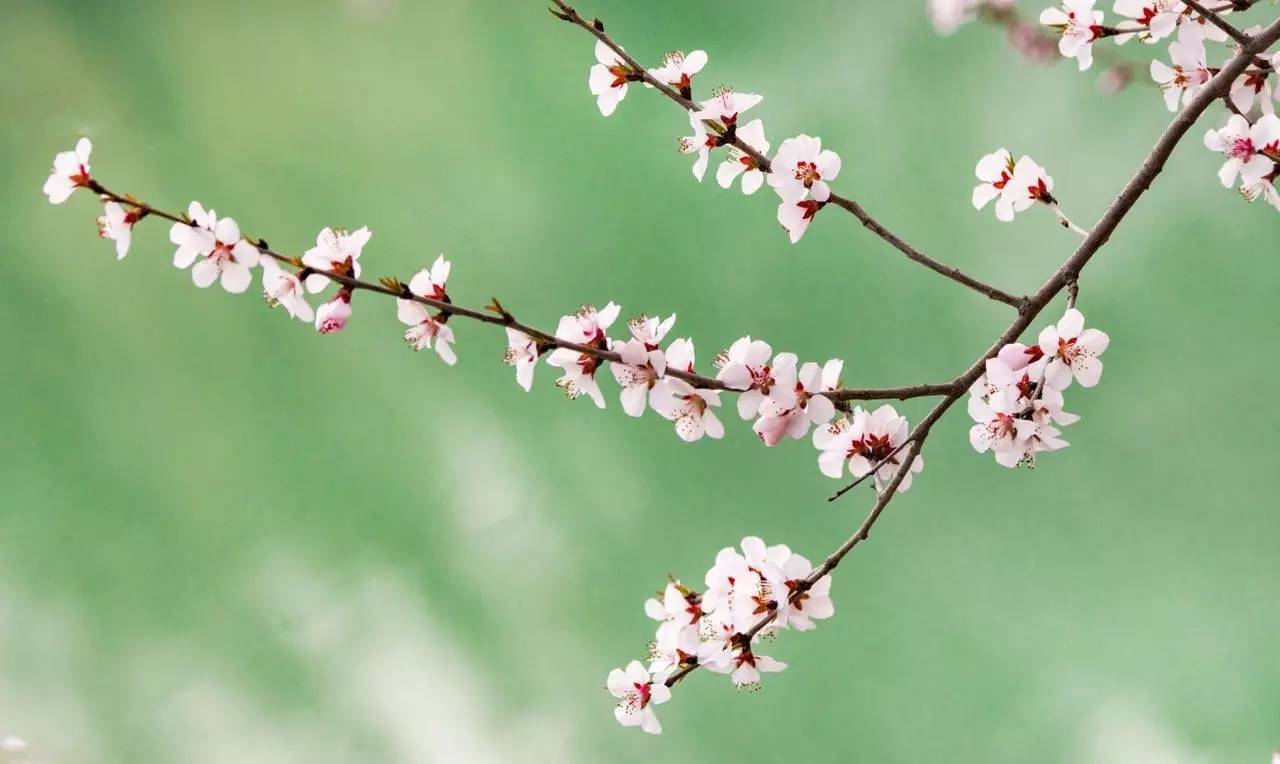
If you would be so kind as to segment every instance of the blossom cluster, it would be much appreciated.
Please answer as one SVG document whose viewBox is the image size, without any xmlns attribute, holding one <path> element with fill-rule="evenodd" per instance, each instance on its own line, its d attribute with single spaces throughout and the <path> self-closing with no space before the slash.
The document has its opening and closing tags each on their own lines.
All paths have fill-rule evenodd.
<svg viewBox="0 0 1280 764">
<path fill-rule="evenodd" d="M 1001 348 L 997 356 L 986 361 L 985 372 L 969 389 L 968 412 L 975 422 L 969 433 L 970 443 L 980 453 L 992 452 L 997 463 L 1010 468 L 1023 464 L 1034 467 L 1038 452 L 1058 450 L 1067 446 L 1058 427 L 1076 423 L 1080 417 L 1064 411 L 1064 391 L 1075 381 L 1084 387 L 1093 387 L 1100 381 L 1103 365 L 1099 358 L 1109 345 L 1109 336 L 1096 328 L 1084 328 L 1084 317 L 1078 310 L 1070 307 L 1056 324 L 1043 328 L 1034 344 L 1010 343 Z"/>
<path fill-rule="evenodd" d="M 680 152 L 697 155 L 691 171 L 698 181 L 703 181 L 713 150 L 724 147 L 725 153 L 715 172 L 718 185 L 728 189 L 740 175 L 743 194 L 752 194 L 767 181 L 780 198 L 776 218 L 794 244 L 799 241 L 816 215 L 832 198 L 828 182 L 836 178 L 842 165 L 839 155 L 822 147 L 821 139 L 802 134 L 783 141 L 773 159 L 762 162 L 771 148 L 760 119 L 742 123 L 741 115 L 764 99 L 758 94 L 737 92 L 727 87 L 716 88 L 710 99 L 699 102 L 688 113 L 691 134 L 680 138 L 677 143 Z M 588 84 L 602 115 L 609 117 L 626 94 L 630 82 L 640 81 L 650 88 L 653 81 L 676 89 L 684 99 L 691 99 L 693 79 L 709 61 L 705 51 L 698 50 L 686 55 L 678 51 L 666 54 L 659 67 L 640 72 L 602 40 L 595 45 L 596 64 L 590 67 Z"/>
<path fill-rule="evenodd" d="M 700 592 L 673 578 L 657 596 L 645 601 L 644 612 L 658 624 L 647 665 L 637 660 L 610 672 L 605 686 L 618 701 L 614 716 L 622 726 L 636 726 L 653 735 L 662 732 L 654 707 L 669 700 L 673 674 L 697 667 L 727 675 L 739 689 L 757 689 L 763 673 L 785 670 L 786 664 L 759 652 L 758 644 L 784 630 L 808 631 L 816 628 L 816 622 L 834 615 L 828 573 L 813 579 L 815 571 L 809 560 L 783 545 L 767 545 L 759 537 L 745 537 L 738 548 L 722 548 L 704 578 L 704 589 Z"/>
</svg>

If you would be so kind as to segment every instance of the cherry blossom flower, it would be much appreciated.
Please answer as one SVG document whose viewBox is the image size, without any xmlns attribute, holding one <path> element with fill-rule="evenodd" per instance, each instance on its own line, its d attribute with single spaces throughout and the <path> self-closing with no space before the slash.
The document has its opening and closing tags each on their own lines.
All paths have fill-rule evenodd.
<svg viewBox="0 0 1280 764">
<path fill-rule="evenodd" d="M 656 80 L 675 89 L 685 98 L 690 98 L 692 78 L 702 70 L 708 61 L 708 56 L 704 50 L 694 50 L 686 56 L 683 52 L 678 50 L 667 53 L 663 58 L 661 65 L 657 68 L 648 70 L 649 74 Z M 646 87 L 653 87 L 647 83 Z"/>
<path fill-rule="evenodd" d="M 321 305 L 315 312 L 315 329 L 322 334 L 332 334 L 342 331 L 345 327 L 352 314 L 351 301 L 351 293 L 344 288 L 339 290 L 331 300 Z"/>
<path fill-rule="evenodd" d="M 728 652 L 727 659 L 713 661 L 706 664 L 706 668 L 717 673 L 729 673 L 732 683 L 739 688 L 749 688 L 759 684 L 761 680 L 761 672 L 779 672 L 787 668 L 787 664 L 757 653 L 751 647 L 739 645 Z"/>
<path fill-rule="evenodd" d="M 736 341 L 725 351 L 716 357 L 715 364 L 718 369 L 716 378 L 731 389 L 743 391 L 738 397 L 737 407 L 740 417 L 745 420 L 758 416 L 762 400 L 769 394 L 774 383 L 770 361 L 772 350 L 768 343 L 746 336 Z"/>
<path fill-rule="evenodd" d="M 170 241 L 178 246 L 173 259 L 175 267 L 188 268 L 199 257 L 203 257 L 191 270 L 193 284 L 204 289 L 219 279 L 226 292 L 243 293 L 250 285 L 252 278 L 250 269 L 259 263 L 260 252 L 241 237 L 239 226 L 232 218 L 217 218 L 214 210 L 205 211 L 199 203 L 194 201 L 189 205 L 188 216 L 192 220 L 192 224 L 174 223 L 170 230 Z"/>
<path fill-rule="evenodd" d="M 135 208 L 127 209 L 122 205 L 114 201 L 104 201 L 104 214 L 96 219 L 100 238 L 115 241 L 118 259 L 123 259 L 128 253 L 131 243 L 132 227 L 142 218 L 142 210 Z"/>
<path fill-rule="evenodd" d="M 1252 110 L 1256 102 L 1260 105 L 1260 109 L 1263 114 L 1275 114 L 1275 107 L 1273 101 L 1273 90 L 1269 82 L 1270 76 L 1273 72 L 1269 70 L 1249 69 L 1237 78 L 1230 91 L 1230 100 L 1238 111 L 1247 114 Z"/>
<path fill-rule="evenodd" d="M 1064 57 L 1077 59 L 1080 71 L 1088 69 L 1092 63 L 1092 43 L 1103 34 L 1102 24 L 1104 16 L 1103 12 L 1094 10 L 1095 0 L 1063 0 L 1061 7 L 1047 8 L 1041 13 L 1039 20 L 1042 25 L 1054 27 L 1060 31 L 1059 50 Z"/>
<path fill-rule="evenodd" d="M 92 180 L 89 161 L 93 143 L 85 136 L 78 140 L 74 150 L 57 153 L 54 158 L 51 173 L 44 185 L 42 190 L 52 204 L 63 204 L 77 188 L 88 187 Z"/>
<path fill-rule="evenodd" d="M 1280 195 L 1274 185 L 1274 171 L 1267 176 L 1253 181 L 1244 181 L 1240 188 L 1240 192 L 1247 201 L 1252 202 L 1261 197 L 1278 210 L 1280 210 Z"/>
<path fill-rule="evenodd" d="M 433 316 L 429 311 L 427 305 L 400 297 L 397 301 L 397 318 L 409 327 L 403 335 L 406 341 L 414 351 L 433 347 L 440 358 L 449 366 L 456 364 L 457 358 L 453 350 L 454 334 L 451 327 L 447 325 L 448 313 L 442 311 Z M 421 269 L 411 278 L 408 288 L 411 293 L 420 297 L 447 302 L 447 282 L 451 269 L 451 263 L 440 254 L 430 269 Z"/>
<path fill-rule="evenodd" d="M 909 447 L 905 445 L 909 434 L 908 422 L 890 404 L 884 404 L 872 414 L 856 406 L 851 419 L 842 418 L 814 432 L 813 443 L 820 452 L 818 459 L 820 470 L 829 477 L 840 478 L 846 461 L 851 475 L 861 478 L 883 461 L 875 475 L 876 489 L 880 491 L 891 482 Z M 897 490 L 903 492 L 909 490 L 914 474 L 919 474 L 924 468 L 923 458 L 917 455 Z"/>
<path fill-rule="evenodd" d="M 1013 196 L 1006 191 L 1013 177 L 1016 164 L 1010 152 L 1003 148 L 982 157 L 975 167 L 975 175 L 981 182 L 973 189 L 972 202 L 974 208 L 980 210 L 993 199 L 997 199 L 995 208 L 997 219 L 1007 222 L 1014 219 Z"/>
<path fill-rule="evenodd" d="M 645 602 L 645 612 L 651 618 L 662 623 L 658 631 L 660 638 L 664 631 L 671 632 L 692 627 L 696 630 L 702 617 L 701 601 L 697 594 L 677 581 L 670 581 L 665 588 L 661 599 L 651 598 Z"/>
<path fill-rule="evenodd" d="M 713 567 L 708 570 L 704 578 L 705 589 L 702 595 L 701 605 L 705 614 L 720 614 L 722 622 L 732 623 L 732 608 L 734 588 L 737 582 L 752 574 L 745 558 L 732 547 L 724 547 L 716 556 Z"/>
<path fill-rule="evenodd" d="M 325 227 L 317 236 L 316 244 L 302 255 L 302 261 L 305 266 L 316 270 L 347 274 L 359 278 L 361 271 L 359 260 L 363 248 L 371 238 L 371 233 L 367 227 L 362 227 L 353 232 Z M 304 280 L 308 291 L 315 293 L 324 289 L 330 282 L 329 278 L 319 273 L 312 273 Z"/>
<path fill-rule="evenodd" d="M 1116 35 L 1116 44 L 1123 44 L 1136 35 L 1142 42 L 1152 43 L 1171 35 L 1178 26 L 1179 19 L 1186 12 L 1186 6 L 1179 0 L 1116 0 L 1113 11 L 1130 19 L 1117 24 L 1118 30 L 1135 29 L 1133 33 Z"/>
<path fill-rule="evenodd" d="M 709 160 L 710 149 L 720 145 L 720 140 L 718 136 L 708 133 L 702 119 L 694 112 L 690 110 L 689 114 L 693 135 L 680 138 L 678 142 L 678 147 L 682 153 L 697 153 L 697 158 L 692 167 L 692 174 L 700 183 L 703 179 Z"/>
<path fill-rule="evenodd" d="M 984 401 L 980 396 L 970 396 L 968 403 L 968 412 L 976 423 L 970 429 L 969 437 L 971 445 L 980 453 L 985 453 L 989 450 L 993 451 L 997 462 L 1006 467 L 1015 467 L 1022 458 L 1026 441 L 1036 430 L 1036 423 L 1018 416 L 1026 409 L 1010 390 L 1002 390 Z"/>
<path fill-rule="evenodd" d="M 1032 402 L 1031 410 L 1033 421 L 1039 424 L 1047 424 L 1051 423 L 1066 426 L 1077 423 L 1081 416 L 1063 411 L 1064 401 L 1063 394 L 1058 390 L 1045 384 L 1041 389 L 1039 398 Z"/>
<path fill-rule="evenodd" d="M 752 428 L 767 446 L 774 446 L 785 436 L 798 439 L 808 434 L 810 425 L 824 425 L 834 414 L 834 404 L 824 393 L 832 391 L 843 364 L 839 359 L 830 359 L 823 368 L 809 361 L 797 370 L 798 360 L 794 354 L 782 353 L 775 358 L 772 372 L 775 381 L 760 406 L 760 418 Z"/>
<path fill-rule="evenodd" d="M 264 257 L 261 261 L 263 272 L 262 278 L 263 298 L 270 307 L 283 306 L 290 317 L 310 324 L 314 319 L 315 312 L 305 299 L 305 291 L 302 283 L 295 274 L 281 268 L 274 258 Z"/>
<path fill-rule="evenodd" d="M 716 177 L 717 181 L 722 188 L 729 188 L 737 176 L 742 175 L 741 187 L 743 194 L 751 195 L 764 184 L 765 175 L 754 157 L 729 144 L 726 157 L 717 168 Z M 762 155 L 767 155 L 770 145 L 765 136 L 763 125 L 758 118 L 747 123 L 736 131 L 737 137 Z"/>
<path fill-rule="evenodd" d="M 607 677 L 607 688 L 618 701 L 614 716 L 623 727 L 638 726 L 646 733 L 657 734 L 661 733 L 661 725 L 652 707 L 669 701 L 671 694 L 669 688 L 664 685 L 665 678 L 661 675 L 653 675 L 638 661 L 631 661 L 625 669 L 613 669 Z"/>
<path fill-rule="evenodd" d="M 1150 66 L 1151 78 L 1162 88 L 1166 104 L 1171 112 L 1178 110 L 1180 101 L 1188 104 L 1213 76 L 1206 63 L 1206 55 L 1202 37 L 1197 33 L 1189 34 L 1185 31 L 1194 27 L 1184 26 L 1180 28 L 1178 40 L 1170 44 L 1169 52 L 1172 63 L 1171 67 L 1158 60 L 1153 60 Z"/>
<path fill-rule="evenodd" d="M 1104 367 L 1098 357 L 1108 348 L 1109 336 L 1097 329 L 1084 329 L 1084 317 L 1078 310 L 1070 307 L 1056 325 L 1047 327 L 1041 331 L 1038 339 L 1041 350 L 1050 359 L 1045 370 L 1045 384 L 1058 390 L 1065 390 L 1075 378 L 1083 387 L 1093 387 L 1098 383 Z"/>
<path fill-rule="evenodd" d="M 720 406 L 719 390 L 696 388 L 683 380 L 673 377 L 664 377 L 652 391 L 650 404 L 658 414 L 675 423 L 675 429 L 679 437 L 687 443 L 701 439 L 705 435 L 714 439 L 723 438 L 724 426 L 711 408 Z"/>
<path fill-rule="evenodd" d="M 538 344 L 532 337 L 517 329 L 506 327 L 508 346 L 503 359 L 506 364 L 515 367 L 517 382 L 526 392 L 530 391 L 533 382 L 534 372 L 539 354 Z"/>
<path fill-rule="evenodd" d="M 1046 451 L 1055 451 L 1069 446 L 1068 442 L 1060 438 L 1060 430 L 1047 423 L 1037 421 L 1036 426 L 1023 443 L 1018 464 L 1025 465 L 1031 468 L 1035 467 L 1037 454 Z"/>
<path fill-rule="evenodd" d="M 602 115 L 606 117 L 610 116 L 627 93 L 629 81 L 635 79 L 637 75 L 623 59 L 602 41 L 597 41 L 594 52 L 598 62 L 590 68 L 588 82 L 590 92 L 597 97 L 597 105 Z"/>
<path fill-rule="evenodd" d="M 828 618 L 834 615 L 834 605 L 830 596 L 831 576 L 826 574 L 809 587 L 805 582 L 814 569 L 809 559 L 797 554 L 792 554 L 782 564 L 780 568 L 788 593 L 787 600 L 789 604 L 786 625 L 798 631 L 807 631 L 816 628 L 814 621 Z"/>
<path fill-rule="evenodd" d="M 650 650 L 650 658 L 649 671 L 653 674 L 668 674 L 674 670 L 696 660 L 700 649 L 699 630 L 693 627 L 667 628 L 659 627 Z"/>
<path fill-rule="evenodd" d="M 1280 119 L 1273 115 L 1263 115 L 1251 126 L 1246 118 L 1239 115 L 1232 115 L 1224 127 L 1216 130 L 1212 129 L 1205 134 L 1205 146 L 1211 150 L 1223 153 L 1228 158 L 1219 171 L 1218 176 L 1224 187 L 1231 187 L 1239 176 L 1244 183 L 1253 183 L 1271 173 L 1275 165 L 1273 160 L 1264 155 L 1264 151 L 1280 157 Z"/>
<path fill-rule="evenodd" d="M 562 369 L 564 373 L 556 382 L 570 400 L 586 394 L 602 410 L 606 404 L 595 377 L 601 361 L 593 355 L 569 348 L 557 348 L 548 356 L 547 363 Z M 609 345 L 605 332 L 617 318 L 621 307 L 611 302 L 598 312 L 593 306 L 585 306 L 576 313 L 561 318 L 555 335 L 558 339 L 603 350 Z"/>
<path fill-rule="evenodd" d="M 809 195 L 816 201 L 824 202 L 831 196 L 827 181 L 837 178 L 841 167 L 841 159 L 834 151 L 822 149 L 820 138 L 801 135 L 783 141 L 776 156 L 772 161 L 772 171 L 767 180 L 784 202 L 797 202 Z"/>
<path fill-rule="evenodd" d="M 628 323 L 633 339 L 614 344 L 612 349 L 622 357 L 622 363 L 610 363 L 610 369 L 615 379 L 622 388 L 621 403 L 624 410 L 628 415 L 635 417 L 641 416 L 656 385 L 666 372 L 666 356 L 658 345 L 674 324 L 676 317 L 673 313 L 665 320 L 644 316 L 634 319 Z"/>
<path fill-rule="evenodd" d="M 1021 343 L 1014 342 L 1003 346 L 996 357 L 1012 372 L 1020 371 L 1030 365 L 1040 361 L 1045 356 L 1038 344 L 1025 345 Z M 991 365 L 988 361 L 988 371 Z"/>
<path fill-rule="evenodd" d="M 726 129 L 735 129 L 740 115 L 759 103 L 764 99 L 761 95 L 747 93 L 739 93 L 727 87 L 722 87 L 715 90 L 712 98 L 701 103 L 701 109 L 695 113 L 699 119 L 720 121 Z"/>
</svg>

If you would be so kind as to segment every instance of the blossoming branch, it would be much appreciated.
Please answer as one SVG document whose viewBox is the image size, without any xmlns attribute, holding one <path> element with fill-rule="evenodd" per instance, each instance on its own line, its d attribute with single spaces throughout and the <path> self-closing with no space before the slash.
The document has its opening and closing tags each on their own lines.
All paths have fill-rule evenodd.
<svg viewBox="0 0 1280 764">
<path fill-rule="evenodd" d="M 1166 89 L 1166 106 L 1180 111 L 1102 218 L 1089 228 L 1075 224 L 1060 207 L 1051 175 L 1035 161 L 1000 148 L 979 159 L 971 202 L 978 210 L 992 204 L 997 219 L 1006 222 L 1034 207 L 1044 207 L 1057 223 L 1082 237 L 1078 247 L 1036 292 L 1018 297 L 925 255 L 830 185 L 843 170 L 839 154 L 805 133 L 782 140 L 772 158 L 762 119 L 741 120 L 763 97 L 723 88 L 694 101 L 694 82 L 709 61 L 706 51 L 666 54 L 655 68 L 645 68 L 609 36 L 600 20 L 586 20 L 562 0 L 552 0 L 551 13 L 595 36 L 595 62 L 588 71 L 588 88 L 606 118 L 616 110 L 634 83 L 657 91 L 683 109 L 690 133 L 677 141 L 680 152 L 695 155 L 692 174 L 700 182 L 717 157 L 716 181 L 724 189 L 738 181 L 747 196 L 767 185 L 778 195 L 777 220 L 795 244 L 821 211 L 834 203 L 911 261 L 1017 311 L 1008 328 L 964 370 L 946 382 L 888 388 L 853 388 L 842 385 L 843 361 L 808 362 L 747 335 L 714 357 L 715 376 L 698 373 L 693 339 L 671 336 L 676 316 L 635 316 L 622 336 L 610 336 L 622 310 L 614 303 L 571 311 L 552 333 L 521 322 L 496 298 L 480 309 L 456 304 L 448 291 L 453 264 L 442 255 L 405 281 L 392 277 L 362 281 L 363 254 L 373 235 L 368 229 L 323 228 L 302 255 L 283 254 L 196 201 L 177 214 L 107 188 L 91 173 L 89 139 L 58 155 L 43 191 L 54 205 L 63 203 L 78 189 L 87 189 L 101 200 L 100 234 L 113 242 L 119 259 L 129 254 L 135 227 L 151 216 L 169 221 L 174 264 L 202 288 L 218 283 L 231 294 L 246 292 L 258 271 L 264 300 L 325 335 L 342 331 L 354 315 L 354 296 L 361 292 L 393 298 L 404 339 L 412 350 L 432 349 L 446 365 L 456 364 L 454 317 L 503 327 L 508 342 L 503 358 L 524 390 L 531 389 L 539 357 L 561 371 L 556 383 L 570 399 L 585 397 L 606 408 L 599 372 L 607 364 L 625 414 L 638 417 L 651 408 L 685 441 L 724 437 L 721 394 L 736 394 L 735 410 L 766 446 L 810 437 L 820 472 L 834 479 L 853 478 L 831 497 L 832 501 L 869 480 L 876 498 L 856 531 L 817 565 L 786 547 L 747 536 L 738 548 L 721 549 L 698 590 L 672 579 L 644 609 L 659 624 L 647 658 L 609 673 L 606 685 L 618 701 L 615 716 L 624 725 L 660 732 L 654 707 L 670 698 L 670 688 L 699 668 L 727 674 L 738 687 L 757 687 L 762 672 L 781 671 L 785 664 L 759 653 L 759 641 L 785 629 L 805 631 L 834 614 L 830 573 L 863 540 L 894 497 L 908 490 L 925 465 L 921 453 L 933 425 L 967 394 L 971 445 L 1004 466 L 1034 465 L 1038 454 L 1068 446 L 1060 431 L 1080 418 L 1064 410 L 1066 389 L 1098 385 L 1109 338 L 1087 324 L 1076 306 L 1079 275 L 1148 187 L 1194 122 L 1219 98 L 1231 113 L 1225 125 L 1206 134 L 1205 145 L 1226 157 L 1218 178 L 1251 200 L 1261 196 L 1280 207 L 1274 185 L 1280 154 L 1280 132 L 1269 82 L 1277 61 L 1264 53 L 1280 36 L 1280 20 L 1263 29 L 1235 30 L 1221 15 L 1253 5 L 1242 0 L 1229 8 L 1163 0 L 1144 5 L 1117 0 L 1117 10 L 1133 19 L 1107 28 L 1090 0 L 1071 0 L 1041 15 L 1046 26 L 1061 35 L 1060 50 L 1087 68 L 1095 39 L 1153 41 L 1178 34 L 1170 49 L 1173 66 L 1152 62 L 1152 77 Z M 1009 12 L 1006 0 L 961 0 L 928 4 L 936 22 L 941 12 L 961 21 L 976 12 Z M 917 398 L 940 399 L 914 427 L 888 403 L 867 410 L 851 402 Z M 1064 290 L 1069 295 L 1064 313 L 1025 344 L 1019 339 Z M 1205 64 L 1204 41 L 1231 41 L 1236 47 L 1220 67 Z M 308 298 L 333 290 L 317 307 Z"/>
</svg>

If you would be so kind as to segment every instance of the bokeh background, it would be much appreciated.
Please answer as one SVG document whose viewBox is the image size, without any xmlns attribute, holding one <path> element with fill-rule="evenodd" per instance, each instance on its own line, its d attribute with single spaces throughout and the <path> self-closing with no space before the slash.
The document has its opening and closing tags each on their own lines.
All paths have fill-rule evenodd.
<svg viewBox="0 0 1280 764">
<path fill-rule="evenodd" d="M 1277 414 L 1275 213 L 1220 188 L 1196 130 L 1083 278 L 1081 308 L 1113 337 L 1101 388 L 1069 391 L 1072 448 L 1012 473 L 970 450 L 962 407 L 933 431 L 925 472 L 836 577 L 837 616 L 811 635 L 785 634 L 771 652 L 792 665 L 757 693 L 736 693 L 722 676 L 694 675 L 660 711 L 667 733 L 655 739 L 614 724 L 604 674 L 643 653 L 652 629 L 640 606 L 668 572 L 698 581 L 718 549 L 752 533 L 820 559 L 853 529 L 872 498 L 868 490 L 833 506 L 807 441 L 767 449 L 727 410 L 725 441 L 682 444 L 662 419 L 624 417 L 608 382 L 609 411 L 562 399 L 546 366 L 527 395 L 500 362 L 504 338 L 490 327 L 458 324 L 458 367 L 405 350 L 391 304 L 361 296 L 347 332 L 324 338 L 247 296 L 197 289 L 171 265 L 165 224 L 142 225 L 125 262 L 93 237 L 97 207 L 86 193 L 55 209 L 39 193 L 53 154 L 89 134 L 96 177 L 173 210 L 196 198 L 283 249 L 300 253 L 323 225 L 371 226 L 366 272 L 406 275 L 444 251 L 455 263 L 450 293 L 474 305 L 496 295 L 524 319 L 546 326 L 584 302 L 621 302 L 625 314 L 678 312 L 676 335 L 695 337 L 702 361 L 748 332 L 811 359 L 844 358 L 848 384 L 885 385 L 947 379 L 1004 329 L 1009 312 L 909 263 L 836 210 L 823 215 L 798 247 L 777 231 L 772 200 L 694 183 L 674 144 L 688 124 L 673 107 L 635 86 L 612 119 L 602 120 L 585 88 L 593 41 L 531 1 L 340 0 L 188 3 L 9 0 L 0 32 L 0 209 L 3 213 L 0 399 L 0 729 L 27 737 L 42 762 L 739 761 L 1263 762 L 1280 743 Z M 757 91 L 770 141 L 809 131 L 844 156 L 838 186 L 922 249 L 1015 292 L 1035 288 L 1076 244 L 1042 209 L 1003 225 L 968 204 L 974 161 L 1001 144 L 1047 165 L 1066 209 L 1083 224 L 1098 216 L 1170 119 L 1154 89 L 1140 86 L 1108 97 L 1071 65 L 1025 66 L 989 26 L 937 38 L 918 3 L 816 1 L 790 10 L 767 0 L 703 3 L 582 0 L 642 60 L 677 47 L 711 52 L 701 83 Z"/>
</svg>

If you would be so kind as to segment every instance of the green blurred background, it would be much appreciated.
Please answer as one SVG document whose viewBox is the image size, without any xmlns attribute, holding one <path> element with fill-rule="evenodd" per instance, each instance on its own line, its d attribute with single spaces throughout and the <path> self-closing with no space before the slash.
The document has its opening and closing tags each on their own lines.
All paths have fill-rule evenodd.
<svg viewBox="0 0 1280 764">
<path fill-rule="evenodd" d="M 93 233 L 97 207 L 85 192 L 55 209 L 39 193 L 53 154 L 91 135 L 95 177 L 173 210 L 196 198 L 286 251 L 301 252 L 323 225 L 371 226 L 366 273 L 405 276 L 443 251 L 455 262 L 450 293 L 472 305 L 497 295 L 522 318 L 546 327 L 583 302 L 619 301 L 625 314 L 678 312 L 676 336 L 694 336 L 702 361 L 747 332 L 808 358 L 844 357 L 847 384 L 884 385 L 947 379 L 1004 329 L 1009 312 L 909 263 L 836 210 L 824 215 L 795 248 L 776 228 L 773 199 L 694 183 L 673 144 L 688 124 L 671 105 L 634 86 L 614 117 L 602 120 L 585 86 L 593 41 L 527 1 L 265 0 L 209 3 L 9 1 L 0 33 L 0 209 L 7 224 L 0 267 L 5 422 L 0 431 L 0 721 L 49 762 L 662 761 L 1264 762 L 1280 741 L 1277 472 L 1275 212 L 1219 188 L 1198 128 L 1082 279 L 1081 309 L 1113 337 L 1101 388 L 1069 391 L 1071 448 L 1013 473 L 969 449 L 962 407 L 933 431 L 925 472 L 836 576 L 837 616 L 812 634 L 784 634 L 771 653 L 792 665 L 754 694 L 735 692 L 724 677 L 693 676 L 659 712 L 667 731 L 656 739 L 614 724 L 604 674 L 642 653 L 653 629 L 640 606 L 668 572 L 698 581 L 718 549 L 752 533 L 820 559 L 853 529 L 872 497 L 865 491 L 832 506 L 808 442 L 765 449 L 728 408 L 726 440 L 684 445 L 658 417 L 626 418 L 608 381 L 609 411 L 562 399 L 545 364 L 527 395 L 500 362 L 504 338 L 490 327 L 458 325 L 458 367 L 405 350 L 391 304 L 364 296 L 347 332 L 324 338 L 248 296 L 198 289 L 171 265 L 165 224 L 147 222 L 124 263 Z M 976 158 L 1002 144 L 1048 166 L 1065 209 L 1085 225 L 1098 216 L 1170 119 L 1157 94 L 1143 85 L 1106 97 L 1070 65 L 1025 67 L 992 27 L 935 37 L 919 3 L 813 1 L 794 11 L 767 0 L 706 3 L 582 0 L 643 61 L 677 47 L 711 52 L 701 83 L 760 92 L 769 140 L 809 131 L 844 156 L 838 186 L 922 249 L 1015 292 L 1035 288 L 1077 243 L 1041 209 L 1005 226 L 968 205 Z"/>
</svg>

